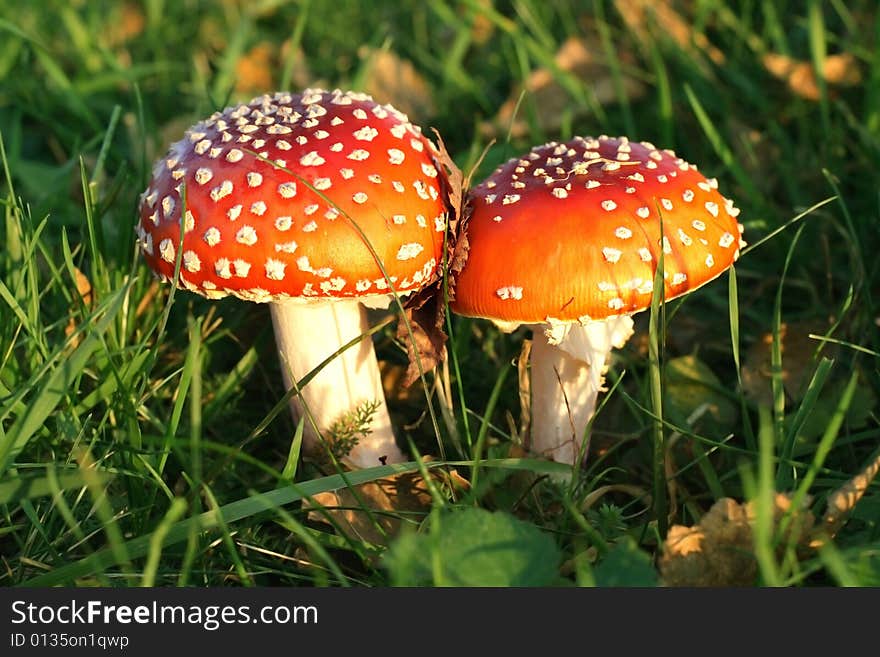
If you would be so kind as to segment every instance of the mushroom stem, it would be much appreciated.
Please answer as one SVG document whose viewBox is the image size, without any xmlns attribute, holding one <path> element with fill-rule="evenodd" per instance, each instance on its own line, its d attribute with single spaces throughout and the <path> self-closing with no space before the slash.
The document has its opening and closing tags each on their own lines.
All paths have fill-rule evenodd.
<svg viewBox="0 0 880 657">
<path fill-rule="evenodd" d="M 531 375 L 531 450 L 553 460 L 574 465 L 577 461 L 589 422 L 595 411 L 598 394 L 602 389 L 612 348 L 622 346 L 632 333 L 632 319 L 627 315 L 606 320 L 566 326 L 561 339 L 554 328 L 544 331 L 544 325 L 533 327 L 533 342 L 530 355 Z"/>
<path fill-rule="evenodd" d="M 303 417 L 303 402 L 325 439 L 329 439 L 327 431 L 335 421 L 366 402 L 377 402 L 379 406 L 372 416 L 368 434 L 364 435 L 342 460 L 349 465 L 362 468 L 406 460 L 395 442 L 391 421 L 385 401 L 380 371 L 371 338 L 365 337 L 357 344 L 337 355 L 290 401 L 295 418 Z M 369 326 L 365 308 L 357 300 L 336 300 L 327 303 L 277 302 L 270 304 L 277 347 L 281 360 L 285 386 L 289 391 L 294 380 L 298 381 L 346 344 L 366 332 Z M 321 437 L 317 435 L 311 422 L 307 420 L 304 427 L 304 449 L 317 453 L 322 445 Z"/>
</svg>

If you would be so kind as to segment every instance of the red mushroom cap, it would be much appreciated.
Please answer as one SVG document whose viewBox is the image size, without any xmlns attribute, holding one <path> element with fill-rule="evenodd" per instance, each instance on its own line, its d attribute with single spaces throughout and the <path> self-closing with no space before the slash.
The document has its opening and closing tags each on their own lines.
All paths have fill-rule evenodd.
<svg viewBox="0 0 880 657">
<path fill-rule="evenodd" d="M 668 300 L 686 293 L 720 275 L 740 255 L 742 226 L 736 220 L 739 211 L 717 191 L 717 181 L 702 176 L 693 165 L 648 143 L 602 136 L 597 139 L 577 137 L 567 143 L 550 142 L 504 164 L 469 193 L 466 231 L 469 247 L 466 263 L 456 279 L 452 309 L 459 314 L 519 323 L 584 321 L 637 312 L 650 306 L 659 252 L 664 250 L 665 295 Z M 665 238 L 661 239 L 661 212 Z"/>
<path fill-rule="evenodd" d="M 435 159 L 436 148 L 402 113 L 363 94 L 339 91 L 307 90 L 300 94 L 279 93 L 255 98 L 248 104 L 230 107 L 193 126 L 154 167 L 152 179 L 141 200 L 138 238 L 147 263 L 162 279 L 173 279 L 185 193 L 185 211 L 180 283 L 184 288 L 214 298 L 230 294 L 258 302 L 294 297 L 358 297 L 389 293 L 386 278 L 352 221 L 365 233 L 398 292 L 420 288 L 434 276 L 441 253 L 447 217 L 442 168 Z"/>
</svg>

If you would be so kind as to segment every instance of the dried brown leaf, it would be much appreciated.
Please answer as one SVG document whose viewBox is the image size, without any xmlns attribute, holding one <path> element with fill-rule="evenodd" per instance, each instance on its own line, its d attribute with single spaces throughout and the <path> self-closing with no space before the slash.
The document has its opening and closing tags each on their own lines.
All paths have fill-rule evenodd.
<svg viewBox="0 0 880 657">
<path fill-rule="evenodd" d="M 93 303 L 93 289 L 89 279 L 82 271 L 74 266 L 74 275 L 77 291 L 81 298 L 84 306 L 87 310 L 91 308 Z M 65 335 L 70 336 L 76 331 L 78 323 L 77 317 L 80 315 L 78 304 L 74 304 L 68 323 L 65 328 Z M 72 347 L 76 347 L 79 343 L 79 339 L 75 338 L 72 343 Z"/>
<path fill-rule="evenodd" d="M 418 522 L 430 509 L 432 501 L 426 482 L 418 472 L 396 475 L 357 486 L 357 494 L 349 488 L 317 494 L 311 498 L 312 502 L 304 504 L 309 510 L 309 520 L 321 522 L 330 522 L 349 537 L 378 545 L 387 544 L 390 539 L 397 535 L 404 524 L 410 521 Z M 437 485 L 458 490 L 466 490 L 470 484 L 453 469 L 446 473 L 436 469 L 431 472 L 431 477 Z M 361 505 L 366 505 L 372 513 L 367 513 Z M 319 510 L 318 505 L 325 507 Z"/>
<path fill-rule="evenodd" d="M 753 540 L 753 527 L 755 519 L 754 503 L 740 504 L 728 497 L 717 501 L 694 527 L 678 525 L 670 526 L 659 563 L 662 579 L 668 586 L 752 586 L 757 576 L 757 562 L 754 555 Z M 789 518 L 787 533 L 789 540 L 796 545 L 805 545 L 812 530 L 814 517 L 807 507 L 809 500 L 798 510 L 791 510 L 792 497 L 787 494 L 777 493 L 774 499 L 774 523 L 777 527 L 784 516 Z"/>
<path fill-rule="evenodd" d="M 406 345 L 409 365 L 404 383 L 407 387 L 419 378 L 418 357 L 424 372 L 430 371 L 446 357 L 445 343 L 448 338 L 443 328 L 445 323 L 444 278 L 440 271 L 434 281 L 407 297 L 404 306 L 405 312 L 398 322 L 397 337 Z M 448 221 L 446 243 L 447 252 L 445 261 L 454 262 L 458 239 L 461 211 L 463 175 L 450 156 L 440 135 L 435 131 L 438 146 L 434 155 L 442 175 L 438 176 L 441 184 L 441 192 L 446 200 Z M 412 329 L 411 339 L 407 321 Z"/>
<path fill-rule="evenodd" d="M 529 126 L 521 116 L 520 98 L 523 91 L 530 97 L 528 101 L 541 110 L 534 117 L 543 131 L 550 133 L 558 132 L 564 116 L 574 112 L 573 118 L 585 115 L 589 109 L 573 103 L 569 94 L 558 81 L 558 74 L 547 68 L 539 68 L 530 74 L 522 87 L 513 90 L 508 100 L 502 105 L 494 119 L 481 125 L 481 133 L 486 137 L 503 136 L 509 132 L 512 138 L 520 138 L 529 134 Z M 618 101 L 618 93 L 608 65 L 594 54 L 603 52 L 602 46 L 597 37 L 591 34 L 581 37 L 571 37 L 562 43 L 554 58 L 555 66 L 588 86 L 599 104 L 610 104 Z M 624 76 L 624 93 L 632 100 L 644 95 L 644 85 L 633 77 Z M 622 51 L 617 54 L 625 61 L 632 58 Z"/>
<path fill-rule="evenodd" d="M 384 103 L 389 103 L 402 112 L 408 115 L 412 121 L 419 123 L 435 115 L 436 109 L 432 96 L 431 87 L 410 61 L 402 58 L 393 51 L 363 48 L 360 53 L 365 60 L 365 67 L 363 87 L 364 91 Z"/>
<path fill-rule="evenodd" d="M 809 334 L 823 334 L 827 328 L 826 324 L 816 321 L 804 321 L 780 325 L 780 346 L 782 358 L 782 378 L 784 390 L 789 397 L 796 401 L 800 400 L 814 369 L 814 357 L 818 344 L 815 340 L 809 338 Z M 771 374 L 771 357 L 773 337 L 771 333 L 767 333 L 754 343 L 748 351 L 742 365 L 742 379 L 744 391 L 749 398 L 764 405 L 772 405 Z M 829 345 L 826 349 L 833 350 L 833 346 Z"/>
<path fill-rule="evenodd" d="M 805 99 L 816 101 L 820 99 L 820 91 L 814 68 L 811 62 L 795 59 L 786 55 L 775 53 L 769 53 L 764 56 L 763 61 L 765 68 L 775 77 L 785 82 L 792 92 Z M 863 78 L 854 56 L 848 53 L 829 55 L 824 61 L 822 75 L 828 84 L 840 86 L 854 86 L 859 84 Z"/>
<path fill-rule="evenodd" d="M 691 22 L 677 11 L 669 0 L 615 0 L 615 7 L 631 31 L 643 42 L 650 41 L 658 36 L 673 40 L 680 49 L 693 55 L 705 54 L 714 63 L 720 65 L 724 63 L 725 57 L 723 53 L 709 42 L 705 34 L 695 31 Z"/>
</svg>

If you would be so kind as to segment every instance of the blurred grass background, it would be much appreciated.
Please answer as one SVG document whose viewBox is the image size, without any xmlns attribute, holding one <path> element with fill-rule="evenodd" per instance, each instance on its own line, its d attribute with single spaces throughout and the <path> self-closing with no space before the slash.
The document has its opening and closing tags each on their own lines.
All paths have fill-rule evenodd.
<svg viewBox="0 0 880 657">
<path fill-rule="evenodd" d="M 878 456 L 878 307 L 878 166 L 880 162 L 880 12 L 875 2 L 687 0 L 237 1 L 0 1 L 0 126 L 4 217 L 0 240 L 0 584 L 282 584 L 287 585 L 720 583 L 717 563 L 741 573 L 745 584 L 880 584 L 880 494 L 871 486 L 836 539 L 810 548 L 790 528 L 822 514 L 826 496 Z M 391 407 L 400 434 L 424 455 L 445 455 L 459 465 L 388 479 L 390 468 L 356 473 L 367 485 L 355 496 L 334 472 L 290 458 L 295 427 L 286 412 L 266 308 L 232 301 L 211 302 L 155 284 L 135 254 L 133 224 L 152 161 L 191 124 L 215 110 L 265 92 L 309 86 L 363 89 L 440 133 L 458 165 L 475 180 L 536 143 L 578 135 L 621 134 L 671 149 L 701 168 L 739 208 L 749 244 L 734 273 L 668 307 L 661 365 L 669 522 L 682 528 L 698 524 L 717 499 L 752 500 L 751 516 L 737 506 L 725 516 L 738 535 L 721 537 L 705 526 L 700 558 L 674 560 L 652 511 L 653 450 L 647 313 L 608 373 L 613 389 L 595 423 L 588 468 L 575 476 L 525 455 L 517 367 L 524 331 L 505 336 L 486 322 L 453 318 L 450 362 L 423 387 L 400 388 L 406 353 L 389 330 L 376 337 Z M 430 402 L 444 418 L 439 436 L 425 417 Z M 433 571 L 425 555 L 443 555 L 448 571 Z M 747 557 L 730 567 L 731 546 Z M 794 494 L 788 512 L 776 492 Z M 477 470 L 468 462 L 477 455 L 490 459 Z M 512 537 L 519 548 L 498 552 Z M 727 547 L 710 558 L 715 540 Z"/>
</svg>

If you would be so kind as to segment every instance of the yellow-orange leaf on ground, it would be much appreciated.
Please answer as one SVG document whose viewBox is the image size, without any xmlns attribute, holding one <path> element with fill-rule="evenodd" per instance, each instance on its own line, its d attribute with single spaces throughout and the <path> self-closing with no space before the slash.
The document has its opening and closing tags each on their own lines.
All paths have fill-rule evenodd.
<svg viewBox="0 0 880 657">
<path fill-rule="evenodd" d="M 805 321 L 780 324 L 780 345 L 782 360 L 782 368 L 781 377 L 786 394 L 795 401 L 801 399 L 804 389 L 815 368 L 814 356 L 819 345 L 818 341 L 808 338 L 810 334 L 823 334 L 827 329 L 827 324 L 815 321 Z M 766 333 L 750 347 L 742 366 L 742 378 L 744 393 L 754 401 L 770 406 L 772 405 L 771 379 L 771 356 L 773 337 L 772 333 Z M 828 355 L 833 348 L 830 344 L 824 354 Z"/>
<path fill-rule="evenodd" d="M 268 93 L 276 89 L 280 82 L 280 73 L 288 63 L 289 58 L 293 58 L 290 86 L 297 88 L 308 86 L 311 81 L 304 53 L 299 48 L 291 53 L 290 41 L 285 41 L 280 48 L 266 40 L 256 44 L 236 62 L 236 92 L 243 95 Z"/>
<path fill-rule="evenodd" d="M 723 64 L 725 60 L 724 54 L 709 42 L 705 34 L 695 31 L 692 24 L 677 11 L 669 0 L 614 0 L 615 7 L 630 29 L 642 42 L 648 42 L 657 35 L 672 39 L 682 50 L 691 54 L 703 53 L 716 64 Z"/>
<path fill-rule="evenodd" d="M 603 53 L 601 44 L 595 36 L 577 38 L 571 36 L 561 45 L 554 58 L 555 65 L 589 87 L 599 104 L 608 104 L 618 101 L 618 96 L 609 67 L 597 53 Z M 588 108 L 572 102 L 571 97 L 558 80 L 558 74 L 546 68 L 539 68 L 532 72 L 525 81 L 523 88 L 533 106 L 539 109 L 533 117 L 543 131 L 553 134 L 559 130 L 566 115 L 576 118 L 587 114 Z M 480 130 L 486 138 L 505 136 L 509 130 L 512 138 L 525 137 L 529 132 L 529 126 L 523 115 L 524 109 L 519 106 L 522 89 L 516 88 L 499 110 L 495 118 L 482 124 Z M 645 90 L 643 83 L 624 75 L 624 92 L 630 100 L 643 96 Z M 620 52 L 619 57 L 627 59 L 626 53 Z"/>
<path fill-rule="evenodd" d="M 659 563 L 662 579 L 667 586 L 749 586 L 755 583 L 758 571 L 753 546 L 753 526 L 755 519 L 755 509 L 753 503 L 740 504 L 728 497 L 717 501 L 694 527 L 675 525 L 670 527 Z M 805 506 L 792 514 L 788 532 L 792 543 L 803 545 L 813 526 L 815 518 Z M 791 497 L 785 494 L 776 494 L 774 501 L 774 524 L 778 525 L 782 517 L 791 511 Z"/>
<path fill-rule="evenodd" d="M 81 298 L 86 309 L 91 309 L 93 300 L 93 288 L 87 276 L 78 268 L 74 267 L 74 274 L 77 291 Z M 78 324 L 77 316 L 79 315 L 79 304 L 74 303 L 72 307 L 71 314 L 68 323 L 65 328 L 65 335 L 69 336 L 75 332 Z M 78 337 L 73 340 L 71 347 L 74 348 L 79 344 L 80 340 Z"/>
<path fill-rule="evenodd" d="M 785 82 L 792 92 L 808 100 L 818 100 L 820 96 L 820 91 L 815 72 L 815 68 L 811 62 L 795 59 L 783 54 L 769 53 L 763 57 L 763 63 L 766 69 L 777 78 Z M 828 84 L 847 87 L 858 85 L 863 79 L 855 58 L 849 52 L 827 56 L 822 67 L 822 76 Z"/>
<path fill-rule="evenodd" d="M 413 472 L 393 476 L 356 486 L 357 495 L 350 489 L 321 493 L 310 498 L 315 503 L 304 505 L 312 509 L 309 513 L 309 520 L 334 523 L 339 530 L 353 539 L 379 545 L 387 544 L 390 538 L 394 537 L 406 523 L 418 524 L 430 509 L 432 500 L 426 483 L 419 472 Z M 448 474 L 436 471 L 431 472 L 432 479 L 439 489 L 465 490 L 469 483 L 454 470 L 450 470 Z M 362 505 L 366 505 L 371 513 L 366 512 Z M 325 509 L 316 509 L 319 504 Z"/>
<path fill-rule="evenodd" d="M 415 123 L 421 123 L 433 116 L 436 111 L 430 87 L 411 61 L 402 58 L 392 51 L 363 48 L 360 53 L 365 61 L 363 90 L 372 96 L 377 102 L 390 104 L 405 114 Z"/>
</svg>

